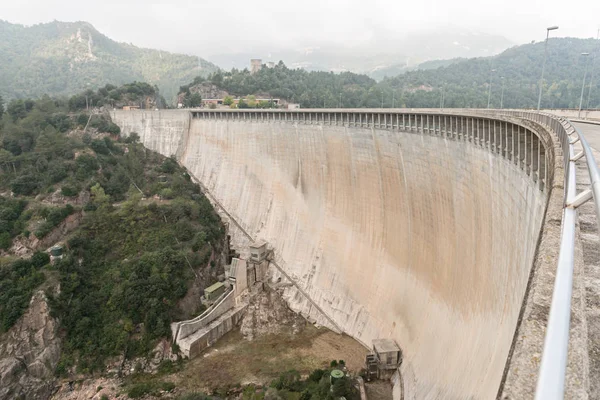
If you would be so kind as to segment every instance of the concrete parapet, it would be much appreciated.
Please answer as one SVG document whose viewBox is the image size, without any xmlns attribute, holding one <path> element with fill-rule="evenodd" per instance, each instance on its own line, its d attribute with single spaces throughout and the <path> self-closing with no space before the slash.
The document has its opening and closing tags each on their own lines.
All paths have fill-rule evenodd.
<svg viewBox="0 0 600 400">
<path fill-rule="evenodd" d="M 172 329 L 174 341 L 175 343 L 179 344 L 181 340 L 189 336 L 200 329 L 204 328 L 223 314 L 235 306 L 235 290 L 231 290 L 221 296 L 214 305 L 199 316 L 191 320 L 178 322 L 172 324 Z"/>
</svg>

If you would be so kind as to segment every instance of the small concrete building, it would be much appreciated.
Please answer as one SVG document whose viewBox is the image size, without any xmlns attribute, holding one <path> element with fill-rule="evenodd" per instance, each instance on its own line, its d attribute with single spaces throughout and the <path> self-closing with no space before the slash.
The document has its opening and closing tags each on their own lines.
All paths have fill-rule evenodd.
<svg viewBox="0 0 600 400">
<path fill-rule="evenodd" d="M 251 74 L 254 74 L 258 72 L 262 69 L 262 59 L 251 59 L 250 62 L 250 70 Z"/>
<path fill-rule="evenodd" d="M 261 262 L 266 259 L 267 253 L 267 242 L 263 240 L 259 240 L 249 245 L 251 255 L 250 260 L 254 262 Z"/>
<path fill-rule="evenodd" d="M 225 286 L 223 282 L 217 282 L 204 290 L 205 294 L 204 294 L 207 301 L 214 301 L 225 292 Z"/>
<path fill-rule="evenodd" d="M 398 345 L 392 339 L 375 339 L 373 342 L 373 353 L 367 355 L 366 359 L 367 379 L 370 380 L 374 378 L 385 379 L 390 379 L 393 374 L 400 366 L 402 362 L 402 354 Z"/>
</svg>

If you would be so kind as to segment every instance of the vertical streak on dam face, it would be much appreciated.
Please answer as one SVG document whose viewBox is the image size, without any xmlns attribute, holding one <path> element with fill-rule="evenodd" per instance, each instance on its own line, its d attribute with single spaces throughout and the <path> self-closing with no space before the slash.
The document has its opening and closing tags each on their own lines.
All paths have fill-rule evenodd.
<svg viewBox="0 0 600 400">
<path fill-rule="evenodd" d="M 147 147 L 167 155 L 176 154 L 184 164 L 254 236 L 267 239 L 286 262 L 286 269 L 325 312 L 350 335 L 369 345 L 374 338 L 392 337 L 404 350 L 403 379 L 406 399 L 490 399 L 496 396 L 513 336 L 534 255 L 545 208 L 545 196 L 521 170 L 501 157 L 468 143 L 398 131 L 285 123 L 187 119 L 180 125 L 160 113 L 121 113 L 113 116 L 125 133 L 137 131 Z M 307 304 L 291 287 L 286 295 L 292 309 L 303 310 Z M 185 130 L 177 133 L 176 125 Z"/>
</svg>

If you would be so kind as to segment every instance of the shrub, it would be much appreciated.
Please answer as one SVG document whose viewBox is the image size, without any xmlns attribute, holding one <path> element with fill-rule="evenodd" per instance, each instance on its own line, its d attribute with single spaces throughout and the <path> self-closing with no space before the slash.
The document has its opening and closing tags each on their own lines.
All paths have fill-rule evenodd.
<svg viewBox="0 0 600 400">
<path fill-rule="evenodd" d="M 97 154 L 109 155 L 109 150 L 107 146 L 105 141 L 101 139 L 93 139 L 90 146 Z"/>
<path fill-rule="evenodd" d="M 140 398 L 152 392 L 152 388 L 150 384 L 146 383 L 140 383 L 134 385 L 127 391 L 127 395 L 131 398 Z"/>
<path fill-rule="evenodd" d="M 8 232 L 4 232 L 0 234 L 0 248 L 6 250 L 7 250 L 11 247 L 12 243 L 12 239 L 9 233 Z"/>
<path fill-rule="evenodd" d="M 61 190 L 61 194 L 64 196 L 69 197 L 73 197 L 77 196 L 79 192 L 79 188 L 69 184 L 66 184 L 62 186 Z"/>
<path fill-rule="evenodd" d="M 50 257 L 47 253 L 41 252 L 40 253 L 39 251 L 34 253 L 30 260 L 32 265 L 37 269 L 38 269 L 50 263 Z"/>
<path fill-rule="evenodd" d="M 35 233 L 36 237 L 41 238 L 45 237 L 52 229 L 58 225 L 68 216 L 73 213 L 74 209 L 69 203 L 63 208 L 59 208 L 43 209 L 40 211 L 40 215 L 45 217 L 46 221 L 38 228 Z"/>
<path fill-rule="evenodd" d="M 97 159 L 91 155 L 87 154 L 81 154 L 76 160 L 76 164 L 77 168 L 76 175 L 78 179 L 83 180 L 95 174 L 99 167 Z"/>
<path fill-rule="evenodd" d="M 319 382 L 323 376 L 326 372 L 325 370 L 320 369 L 316 369 L 311 372 L 308 378 L 309 381 L 315 382 Z"/>
<path fill-rule="evenodd" d="M 159 171 L 163 173 L 172 174 L 177 170 L 178 166 L 177 161 L 172 158 L 171 157 L 166 159 L 165 160 L 162 164 L 159 169 Z"/>
<path fill-rule="evenodd" d="M 160 191 L 160 197 L 163 199 L 172 199 L 174 196 L 173 190 L 169 188 L 165 188 Z"/>
<path fill-rule="evenodd" d="M 11 187 L 12 190 L 15 194 L 20 195 L 30 196 L 39 189 L 39 181 L 37 176 L 33 175 L 22 175 L 13 180 Z"/>
</svg>

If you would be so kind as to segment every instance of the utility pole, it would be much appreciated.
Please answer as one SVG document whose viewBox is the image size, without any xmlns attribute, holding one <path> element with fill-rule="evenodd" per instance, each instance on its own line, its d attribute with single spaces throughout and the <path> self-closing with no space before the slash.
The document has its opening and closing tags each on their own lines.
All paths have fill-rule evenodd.
<svg viewBox="0 0 600 400">
<path fill-rule="evenodd" d="M 493 72 L 497 72 L 496 71 L 495 69 L 491 69 L 490 72 L 490 76 L 488 88 L 488 102 L 487 107 L 489 110 L 490 106 L 491 96 L 492 80 Z"/>
<path fill-rule="evenodd" d="M 594 76 L 595 67 L 597 58 L 600 54 L 600 29 L 599 27 L 597 34 L 597 41 L 599 41 L 599 45 L 597 47 L 596 52 L 593 56 L 592 61 L 592 69 L 590 77 L 590 81 L 589 85 L 588 96 L 586 105 L 586 109 L 589 109 L 590 107 L 591 94 Z"/>
<path fill-rule="evenodd" d="M 539 87 L 539 92 L 537 110 L 539 111 L 540 109 L 541 101 L 543 86 L 545 67 L 547 56 L 547 49 L 549 37 L 549 32 L 552 30 L 557 30 L 559 26 L 552 26 L 547 28 L 547 35 L 545 43 L 544 57 L 542 71 Z"/>
<path fill-rule="evenodd" d="M 440 109 L 443 109 L 444 105 L 445 85 L 444 87 L 443 85 L 441 89 L 440 104 Z"/>
<path fill-rule="evenodd" d="M 501 76 L 502 86 L 501 94 L 500 109 L 503 109 L 503 101 L 505 85 L 505 80 L 504 76 Z"/>
<path fill-rule="evenodd" d="M 578 118 L 580 118 L 581 111 L 582 107 L 583 96 L 585 87 L 585 82 L 587 74 L 588 64 L 587 59 L 589 55 L 589 53 L 585 52 L 580 55 L 585 57 L 585 67 L 582 87 L 580 101 L 578 114 Z"/>
</svg>

